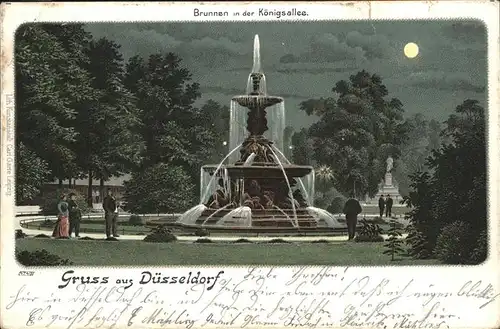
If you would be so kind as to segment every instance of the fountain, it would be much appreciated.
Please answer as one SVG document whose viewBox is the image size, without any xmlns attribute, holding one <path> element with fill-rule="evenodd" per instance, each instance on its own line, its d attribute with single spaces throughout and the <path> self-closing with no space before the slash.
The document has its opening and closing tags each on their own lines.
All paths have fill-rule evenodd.
<svg viewBox="0 0 500 329">
<path fill-rule="evenodd" d="M 189 210 L 180 217 L 175 225 L 185 227 L 197 228 L 265 231 L 282 230 L 287 231 L 344 228 L 345 224 L 339 223 L 334 216 L 325 210 L 313 207 L 312 195 L 314 191 L 307 191 L 302 180 L 305 176 L 314 187 L 314 172 L 312 166 L 293 165 L 284 156 L 280 150 L 283 146 L 284 114 L 284 100 L 280 97 L 267 95 L 265 76 L 260 66 L 260 48 L 259 39 L 256 34 L 254 41 L 253 67 L 248 79 L 247 94 L 233 97 L 231 101 L 230 130 L 230 152 L 218 165 L 202 166 L 201 171 L 201 203 Z M 247 129 L 245 134 L 243 126 Z"/>
</svg>

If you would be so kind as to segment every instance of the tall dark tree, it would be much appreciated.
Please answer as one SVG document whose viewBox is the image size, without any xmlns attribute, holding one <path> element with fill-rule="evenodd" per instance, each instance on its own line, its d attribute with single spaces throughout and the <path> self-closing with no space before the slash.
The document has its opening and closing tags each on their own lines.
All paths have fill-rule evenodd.
<svg viewBox="0 0 500 329">
<path fill-rule="evenodd" d="M 201 160 L 205 163 L 218 163 L 225 157 L 228 152 L 229 136 L 229 124 L 230 116 L 229 107 L 221 104 L 213 100 L 208 100 L 201 108 L 199 113 L 200 117 L 198 121 L 198 125 L 202 126 L 206 129 L 208 138 L 207 142 L 213 141 L 213 145 L 207 145 L 207 158 Z"/>
<path fill-rule="evenodd" d="M 487 208 L 486 160 L 486 123 L 484 109 L 478 101 L 467 99 L 456 108 L 456 113 L 450 116 L 442 133 L 451 142 L 442 144 L 440 148 L 433 151 L 432 156 L 427 159 L 431 174 L 418 174 L 412 177 L 413 186 L 419 186 L 414 195 L 419 195 L 415 199 L 410 192 L 409 205 L 415 210 L 410 213 L 413 231 L 411 237 L 419 243 L 411 242 L 412 254 L 421 257 L 437 254 L 443 261 L 450 261 L 462 263 L 477 263 L 483 261 L 486 254 Z M 425 209 L 425 211 L 416 211 L 420 209 Z"/>
<path fill-rule="evenodd" d="M 341 80 L 332 88 L 337 97 L 304 101 L 300 108 L 308 114 L 315 114 L 320 117 L 319 121 L 310 127 L 309 134 L 314 140 L 314 158 L 319 164 L 331 166 L 336 169 L 336 179 L 342 192 L 347 193 L 355 191 L 357 195 L 373 194 L 377 191 L 379 182 L 385 171 L 385 159 L 390 155 L 394 158 L 398 158 L 400 154 L 400 146 L 407 138 L 406 132 L 407 126 L 403 120 L 403 105 L 397 98 L 387 99 L 388 91 L 378 75 L 372 75 L 365 71 L 350 76 L 349 81 Z"/>
<path fill-rule="evenodd" d="M 77 129 L 79 133 L 78 144 L 78 158 L 80 165 L 86 172 L 89 180 L 88 189 L 88 200 L 91 200 L 93 179 L 99 179 L 102 193 L 104 182 L 113 176 L 118 176 L 131 171 L 134 167 L 139 165 L 142 142 L 139 132 L 140 122 L 139 113 L 135 104 L 136 100 L 132 93 L 126 89 L 123 82 L 124 76 L 123 58 L 119 51 L 120 46 L 112 41 L 102 38 L 89 44 L 87 51 L 89 61 L 86 67 L 93 79 L 92 86 L 98 93 L 96 101 L 81 106 L 78 115 L 78 124 Z"/>
<path fill-rule="evenodd" d="M 85 58 L 80 55 L 80 50 L 84 48 L 89 39 L 89 35 L 84 32 L 81 25 L 67 26 L 56 24 L 28 24 L 20 27 L 16 33 L 15 53 L 17 122 L 17 142 L 22 143 L 48 164 L 51 175 L 50 179 L 57 178 L 62 185 L 62 180 L 78 175 L 80 171 L 75 162 L 76 154 L 74 148 L 77 132 L 74 128 L 76 125 L 77 107 L 93 99 L 94 93 L 91 87 L 91 77 L 82 66 Z"/>
<path fill-rule="evenodd" d="M 309 136 L 308 130 L 303 127 L 300 131 L 296 132 L 292 135 L 291 142 L 293 146 L 292 150 L 292 154 L 291 158 L 292 158 L 294 164 L 307 165 L 313 165 L 313 155 L 314 150 L 313 147 L 312 140 Z"/>
<path fill-rule="evenodd" d="M 151 55 L 146 63 L 134 56 L 127 65 L 126 87 L 134 93 L 138 100 L 137 104 L 141 112 L 141 119 L 144 125 L 141 134 L 145 140 L 144 159 L 144 165 L 154 164 L 164 162 L 184 166 L 192 166 L 197 164 L 200 155 L 206 151 L 205 147 L 206 130 L 193 123 L 202 117 L 200 110 L 194 107 L 195 100 L 200 96 L 198 83 L 191 83 L 191 73 L 185 68 L 181 67 L 181 59 L 171 52 L 165 55 Z"/>
<path fill-rule="evenodd" d="M 181 65 L 181 59 L 173 53 L 151 55 L 146 62 L 137 57 L 131 58 L 127 64 L 126 87 L 136 95 L 143 125 L 141 132 L 145 145 L 142 155 L 143 159 L 141 169 L 143 171 L 159 163 L 164 163 L 171 167 L 181 167 L 191 179 L 191 183 L 199 188 L 199 174 L 200 166 L 208 159 L 213 159 L 214 155 L 220 151 L 219 146 L 225 146 L 221 142 L 228 130 L 223 116 L 217 118 L 212 115 L 229 113 L 228 109 L 213 102 L 208 102 L 203 109 L 195 108 L 194 103 L 200 95 L 198 84 L 191 82 L 191 73 Z M 190 202 L 195 203 L 195 195 Z M 210 114 L 211 109 L 216 112 Z M 140 173 L 136 172 L 134 177 Z"/>
<path fill-rule="evenodd" d="M 16 153 L 17 166 L 16 171 L 16 200 L 17 204 L 21 204 L 34 198 L 39 194 L 42 186 L 50 175 L 47 162 L 38 157 L 33 150 L 28 149 L 22 142 L 17 144 Z"/>
<path fill-rule="evenodd" d="M 435 120 L 427 120 L 424 115 L 419 113 L 406 119 L 406 123 L 408 127 L 408 138 L 401 147 L 401 156 L 397 161 L 397 170 L 395 171 L 394 176 L 399 186 L 399 190 L 402 195 L 408 195 L 409 187 L 410 183 L 409 176 L 418 172 L 425 172 L 430 170 L 426 163 L 427 158 L 432 154 L 432 151 L 440 147 L 441 137 L 441 132 L 442 128 L 440 123 Z"/>
</svg>

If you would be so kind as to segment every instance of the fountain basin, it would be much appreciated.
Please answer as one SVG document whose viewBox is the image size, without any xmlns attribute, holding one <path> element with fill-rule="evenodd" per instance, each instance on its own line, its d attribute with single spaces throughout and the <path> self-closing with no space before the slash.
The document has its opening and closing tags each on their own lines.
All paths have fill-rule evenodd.
<svg viewBox="0 0 500 329">
<path fill-rule="evenodd" d="M 243 95 L 239 96 L 232 97 L 232 100 L 237 102 L 241 106 L 249 108 L 256 107 L 266 108 L 284 101 L 283 97 L 274 96 L 252 95 Z"/>
</svg>

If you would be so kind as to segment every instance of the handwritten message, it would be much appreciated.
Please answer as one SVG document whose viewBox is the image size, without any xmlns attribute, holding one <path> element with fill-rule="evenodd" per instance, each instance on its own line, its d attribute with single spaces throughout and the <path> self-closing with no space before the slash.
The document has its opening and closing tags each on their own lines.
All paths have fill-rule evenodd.
<svg viewBox="0 0 500 329">
<path fill-rule="evenodd" d="M 63 272 L 55 286 L 50 287 L 36 279 L 37 272 L 9 294 L 2 306 L 4 315 L 15 315 L 21 326 L 52 328 L 177 327 L 187 328 L 214 327 L 260 328 L 264 326 L 304 328 L 338 327 L 405 328 L 443 328 L 456 327 L 463 323 L 464 309 L 475 315 L 486 314 L 496 307 L 499 294 L 491 283 L 478 280 L 466 280 L 444 287 L 427 283 L 421 284 L 426 280 L 410 277 L 396 281 L 388 277 L 360 276 L 348 268 L 311 268 L 304 267 L 288 270 L 273 268 L 252 268 L 232 270 L 187 270 L 173 269 L 167 271 L 129 271 L 137 274 L 127 278 L 108 276 L 89 276 L 82 270 L 70 270 Z M 46 289 L 40 289 L 40 285 L 44 285 Z"/>
</svg>

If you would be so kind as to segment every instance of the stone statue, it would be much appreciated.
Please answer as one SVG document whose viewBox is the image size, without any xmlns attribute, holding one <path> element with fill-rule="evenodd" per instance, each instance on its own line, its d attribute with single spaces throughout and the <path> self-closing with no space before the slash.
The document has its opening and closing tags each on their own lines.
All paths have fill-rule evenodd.
<svg viewBox="0 0 500 329">
<path fill-rule="evenodd" d="M 390 156 L 389 156 L 386 161 L 387 166 L 386 167 L 386 172 L 389 173 L 392 171 L 393 167 L 393 158 Z"/>
</svg>

